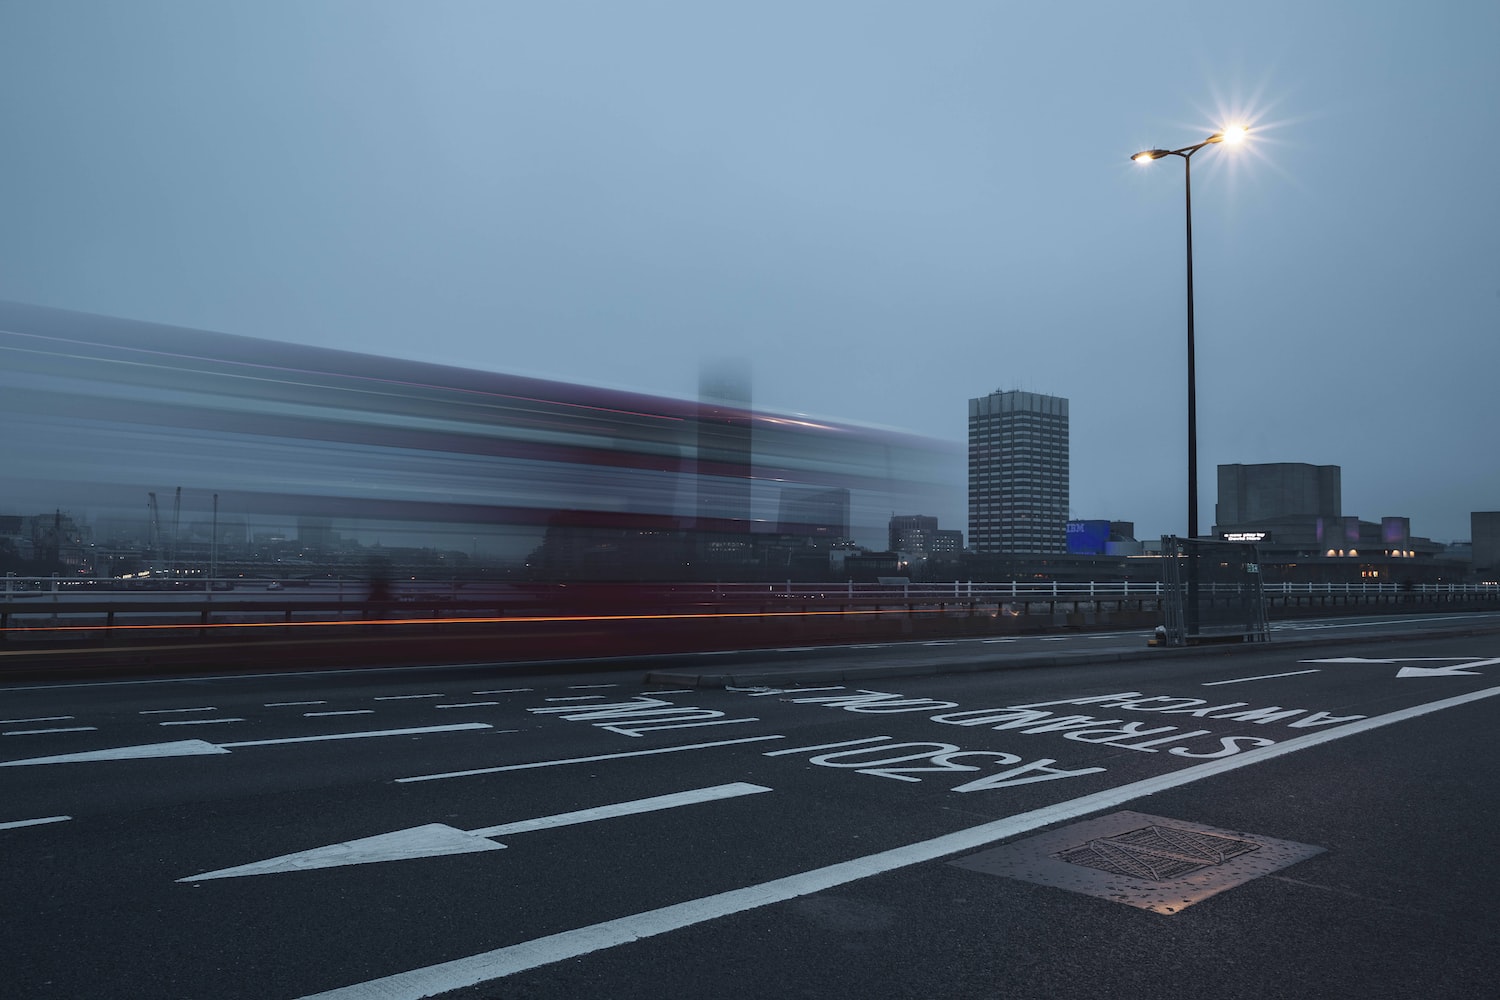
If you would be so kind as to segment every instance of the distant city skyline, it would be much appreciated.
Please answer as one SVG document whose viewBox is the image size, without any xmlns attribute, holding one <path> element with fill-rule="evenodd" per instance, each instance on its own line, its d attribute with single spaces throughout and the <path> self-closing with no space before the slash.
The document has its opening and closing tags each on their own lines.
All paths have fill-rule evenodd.
<svg viewBox="0 0 1500 1000">
<path fill-rule="evenodd" d="M 1186 530 L 1183 172 L 1176 160 L 1141 167 L 1128 160 L 1139 149 L 1184 147 L 1235 121 L 1251 127 L 1246 144 L 1204 149 L 1192 167 L 1200 467 L 1277 462 L 1341 465 L 1346 513 L 1409 516 L 1414 531 L 1439 540 L 1467 538 L 1470 512 L 1500 508 L 1491 390 L 1500 362 L 1500 186 L 1496 186 L 1500 5 L 1268 0 L 1254 9 L 1187 3 L 1038 5 L 831 0 L 730 5 L 693 2 L 445 3 L 439 8 L 396 0 L 264 0 L 252 5 L 75 0 L 0 5 L 0 85 L 14 97 L 6 121 L 6 181 L 0 193 L 0 299 L 686 399 L 694 395 L 700 360 L 734 354 L 750 359 L 759 406 L 829 420 L 897 428 L 962 447 L 962 401 L 999 387 L 1056 393 L 1072 400 L 1072 517 L 1134 520 L 1142 538 Z M 965 525 L 962 457 L 950 509 L 930 511 L 946 524 Z M 1202 475 L 1198 509 L 1212 510 L 1214 477 Z"/>
</svg>

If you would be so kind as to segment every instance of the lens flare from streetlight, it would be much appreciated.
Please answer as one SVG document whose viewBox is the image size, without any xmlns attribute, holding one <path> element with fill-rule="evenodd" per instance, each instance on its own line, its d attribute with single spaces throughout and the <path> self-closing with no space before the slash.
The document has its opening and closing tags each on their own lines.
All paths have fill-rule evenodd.
<svg viewBox="0 0 1500 1000">
<path fill-rule="evenodd" d="M 1235 125 L 1224 128 L 1221 133 L 1222 138 L 1221 141 L 1227 144 L 1237 144 L 1244 141 L 1247 134 L 1247 129 L 1243 126 Z"/>
<path fill-rule="evenodd" d="M 1138 163 L 1147 163 L 1152 161 L 1155 157 L 1148 151 L 1135 154 L 1132 158 L 1132 160 Z"/>
</svg>

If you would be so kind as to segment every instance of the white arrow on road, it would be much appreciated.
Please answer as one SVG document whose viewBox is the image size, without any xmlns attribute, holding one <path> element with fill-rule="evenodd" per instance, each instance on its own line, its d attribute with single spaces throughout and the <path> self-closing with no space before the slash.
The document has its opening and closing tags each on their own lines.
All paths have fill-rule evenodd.
<svg viewBox="0 0 1500 1000">
<path fill-rule="evenodd" d="M 1493 658 L 1484 660 L 1471 661 L 1443 667 L 1402 667 L 1397 673 L 1398 678 L 1467 675 L 1476 675 L 1474 668 L 1500 664 L 1500 658 Z"/>
<path fill-rule="evenodd" d="M 768 787 L 741 782 L 731 783 L 466 831 L 442 824 L 431 824 L 331 845 L 238 866 L 182 878 L 177 882 L 197 882 L 215 879 L 497 850 L 506 846 L 489 838 L 678 807 L 692 804 L 770 791 Z"/>
<path fill-rule="evenodd" d="M 1474 668 L 1500 664 L 1500 658 L 1473 660 L 1462 657 L 1365 658 L 1361 657 L 1340 657 L 1335 658 L 1304 660 L 1299 662 L 1313 663 L 1370 664 L 1391 664 L 1421 662 L 1466 661 L 1439 667 L 1402 666 L 1398 671 L 1396 678 L 1472 675 L 1477 675 Z"/>
<path fill-rule="evenodd" d="M 420 734 L 492 728 L 488 723 L 463 723 L 441 726 L 319 735 L 274 739 L 215 743 L 194 739 L 80 752 L 0 762 L 0 767 L 27 766 L 50 764 L 217 754 L 229 754 L 232 748 Z"/>
</svg>

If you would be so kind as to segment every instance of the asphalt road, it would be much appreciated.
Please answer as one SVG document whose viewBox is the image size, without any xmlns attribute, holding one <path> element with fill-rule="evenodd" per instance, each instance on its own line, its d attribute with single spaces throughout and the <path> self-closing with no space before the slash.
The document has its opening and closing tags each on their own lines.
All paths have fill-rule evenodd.
<svg viewBox="0 0 1500 1000">
<path fill-rule="evenodd" d="M 863 997 L 1472 997 L 1491 994 L 1500 958 L 1500 865 L 1492 848 L 1500 790 L 1494 735 L 1500 686 L 1500 637 L 1493 616 L 1408 624 L 1300 623 L 1272 643 L 1122 660 L 1142 639 L 1129 634 L 1037 667 L 1035 651 L 970 643 L 728 655 L 623 666 L 463 667 L 0 687 L 0 833 L 5 995 L 20 997 L 264 998 Z M 964 672 L 932 672 L 945 656 Z"/>
</svg>

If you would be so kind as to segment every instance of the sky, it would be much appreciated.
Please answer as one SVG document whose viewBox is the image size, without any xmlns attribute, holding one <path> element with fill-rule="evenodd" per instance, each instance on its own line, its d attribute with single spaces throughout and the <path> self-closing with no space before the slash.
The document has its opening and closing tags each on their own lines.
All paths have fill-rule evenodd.
<svg viewBox="0 0 1500 1000">
<path fill-rule="evenodd" d="M 703 361 L 749 357 L 757 406 L 965 440 L 968 398 L 1007 388 L 1070 398 L 1072 516 L 1134 521 L 1140 539 L 1186 530 L 1185 246 L 1183 161 L 1129 162 L 1139 149 L 1185 147 L 1232 123 L 1250 127 L 1245 145 L 1207 147 L 1192 159 L 1201 522 L 1212 525 L 1217 463 L 1298 462 L 1341 465 L 1345 514 L 1410 517 L 1413 533 L 1444 541 L 1469 538 L 1469 512 L 1500 509 L 1500 184 L 1499 5 L 1458 2 L 1073 3 L 702 0 L 415 2 L 380 0 L 0 0 L 0 299 L 363 352 L 691 398 Z M 966 531 L 962 463 L 947 510 L 923 511 Z"/>
</svg>

